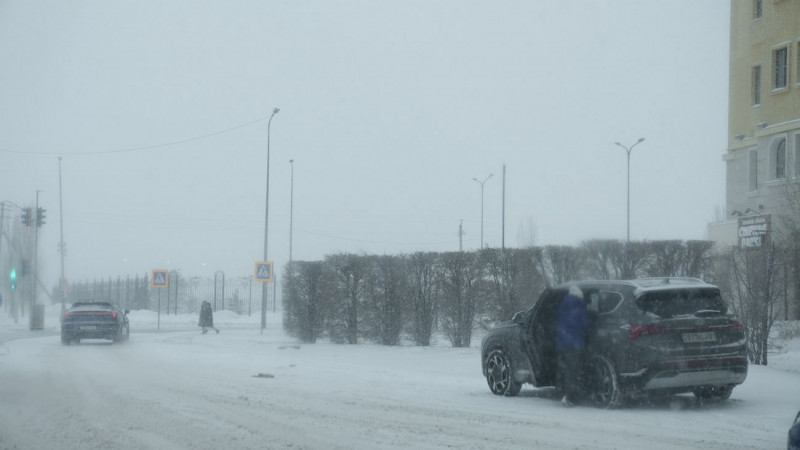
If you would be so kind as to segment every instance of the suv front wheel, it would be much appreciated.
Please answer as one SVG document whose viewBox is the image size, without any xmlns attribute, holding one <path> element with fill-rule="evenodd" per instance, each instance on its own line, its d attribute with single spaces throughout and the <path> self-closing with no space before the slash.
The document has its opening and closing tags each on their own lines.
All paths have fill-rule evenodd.
<svg viewBox="0 0 800 450">
<path fill-rule="evenodd" d="M 521 384 L 514 378 L 512 362 L 506 352 L 500 347 L 489 352 L 486 362 L 486 378 L 491 391 L 496 395 L 515 396 L 521 391 Z"/>
</svg>

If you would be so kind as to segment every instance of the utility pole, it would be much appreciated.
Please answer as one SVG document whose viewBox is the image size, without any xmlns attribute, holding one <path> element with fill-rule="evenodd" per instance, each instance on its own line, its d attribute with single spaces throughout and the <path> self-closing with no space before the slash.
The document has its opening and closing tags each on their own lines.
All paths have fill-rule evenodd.
<svg viewBox="0 0 800 450">
<path fill-rule="evenodd" d="M 61 313 L 63 317 L 65 310 L 65 302 L 66 290 L 65 292 L 66 283 L 64 267 L 65 249 L 63 234 L 63 211 L 62 188 L 61 165 L 62 157 L 58 156 L 59 166 L 59 203 L 60 225 L 60 244 L 59 246 L 61 267 L 61 276 L 59 282 L 59 287 L 61 290 Z"/>
<path fill-rule="evenodd" d="M 34 239 L 33 272 L 33 285 L 31 302 L 29 314 L 30 324 L 31 331 L 39 326 L 34 322 L 37 318 L 36 310 L 37 296 L 37 276 L 38 254 L 38 237 L 39 221 L 38 217 L 39 211 L 39 194 L 42 190 L 36 190 L 36 196 L 35 215 L 33 216 L 34 234 L 35 232 Z"/>
<path fill-rule="evenodd" d="M 502 231 L 501 246 L 501 250 L 505 250 L 505 217 L 506 195 L 506 166 L 507 165 L 503 164 L 503 170 L 502 193 Z"/>
<path fill-rule="evenodd" d="M 490 174 L 481 181 L 476 178 L 472 178 L 480 185 L 481 189 L 481 232 L 480 249 L 483 250 L 484 243 L 483 239 L 484 233 L 484 186 L 486 181 L 494 175 L 490 173 Z"/>
</svg>

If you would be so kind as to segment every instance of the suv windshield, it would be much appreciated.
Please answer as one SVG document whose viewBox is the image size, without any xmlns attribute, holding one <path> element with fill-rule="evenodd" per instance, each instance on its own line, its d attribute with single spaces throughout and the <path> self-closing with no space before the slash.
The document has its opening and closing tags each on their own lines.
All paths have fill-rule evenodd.
<svg viewBox="0 0 800 450">
<path fill-rule="evenodd" d="M 662 290 L 644 293 L 635 302 L 643 312 L 651 313 L 663 318 L 670 318 L 678 316 L 695 315 L 718 315 L 727 313 L 727 307 L 722 299 L 718 290 L 713 288 L 706 288 L 702 289 L 688 289 Z"/>
</svg>

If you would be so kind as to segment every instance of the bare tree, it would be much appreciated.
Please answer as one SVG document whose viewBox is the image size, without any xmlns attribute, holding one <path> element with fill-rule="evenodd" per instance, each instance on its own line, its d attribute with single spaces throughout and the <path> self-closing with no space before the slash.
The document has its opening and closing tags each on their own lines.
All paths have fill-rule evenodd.
<svg viewBox="0 0 800 450">
<path fill-rule="evenodd" d="M 791 256 L 788 260 L 789 264 L 786 270 L 789 277 L 786 300 L 784 306 L 784 319 L 800 320 L 800 182 L 793 180 L 784 182 L 784 192 L 779 201 L 777 228 L 775 235 L 780 242 L 784 243 L 787 248 L 791 249 Z"/>
<path fill-rule="evenodd" d="M 293 261 L 290 266 L 292 270 L 286 278 L 284 296 L 284 324 L 289 334 L 296 336 L 304 342 L 313 343 L 321 336 L 326 312 L 324 292 L 326 292 L 322 261 Z"/>
<path fill-rule="evenodd" d="M 441 254 L 442 269 L 439 275 L 442 288 L 441 309 L 441 318 L 443 331 L 454 347 L 469 347 L 478 305 L 478 293 L 477 284 L 483 274 L 478 253 L 454 252 Z"/>
<path fill-rule="evenodd" d="M 748 342 L 748 357 L 753 364 L 767 365 L 770 340 L 769 336 L 772 327 L 779 315 L 779 308 L 776 308 L 782 297 L 786 280 L 782 275 L 780 253 L 774 244 L 762 249 L 733 249 L 729 260 L 731 288 L 729 300 L 734 312 L 742 322 Z"/>
<path fill-rule="evenodd" d="M 589 240 L 582 244 L 587 260 L 587 269 L 591 278 L 602 279 L 616 279 L 620 278 L 620 274 L 613 262 L 615 259 L 615 255 L 621 252 L 621 248 L 624 244 L 617 240 Z"/>
<path fill-rule="evenodd" d="M 367 289 L 366 302 L 370 316 L 371 329 L 366 330 L 372 338 L 384 345 L 399 345 L 405 317 L 405 306 L 408 302 L 408 289 L 403 276 L 402 257 L 384 255 L 380 256 L 368 257 L 368 269 L 366 277 L 366 285 Z"/>
<path fill-rule="evenodd" d="M 647 246 L 651 255 L 645 267 L 645 273 L 649 276 L 682 276 L 683 263 L 687 256 L 687 249 L 680 240 L 661 240 L 657 241 L 650 241 Z"/>
<path fill-rule="evenodd" d="M 618 250 L 612 254 L 611 261 L 615 271 L 620 279 L 633 279 L 637 277 L 642 268 L 646 264 L 648 257 L 647 244 L 640 242 L 633 241 L 624 243 Z"/>
<path fill-rule="evenodd" d="M 416 345 L 429 346 L 433 332 L 437 310 L 436 273 L 437 255 L 433 253 L 426 253 L 418 252 L 410 257 L 408 268 L 409 283 L 411 294 L 411 334 Z"/>
<path fill-rule="evenodd" d="M 492 295 L 486 296 L 487 304 L 485 305 L 487 326 L 500 321 L 510 319 L 514 313 L 524 309 L 533 304 L 546 284 L 544 276 L 540 272 L 542 252 L 541 248 L 527 248 L 525 249 L 488 249 L 482 253 L 486 260 L 487 271 L 492 280 Z"/>
<path fill-rule="evenodd" d="M 543 257 L 543 261 L 544 273 L 548 275 L 553 284 L 559 284 L 580 278 L 581 268 L 584 261 L 583 256 L 578 248 L 570 246 L 563 246 L 549 245 L 544 248 Z"/>
<path fill-rule="evenodd" d="M 365 258 L 354 254 L 340 254 L 327 257 L 325 262 L 328 270 L 332 273 L 331 300 L 332 304 L 330 320 L 327 325 L 329 336 L 335 342 L 346 342 L 350 344 L 358 344 L 361 303 L 363 299 L 363 289 L 365 273 Z"/>
</svg>

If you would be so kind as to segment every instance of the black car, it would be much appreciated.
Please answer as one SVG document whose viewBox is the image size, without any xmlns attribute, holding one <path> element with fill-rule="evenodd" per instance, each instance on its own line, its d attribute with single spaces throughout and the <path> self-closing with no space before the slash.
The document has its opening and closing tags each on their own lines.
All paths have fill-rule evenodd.
<svg viewBox="0 0 800 450">
<path fill-rule="evenodd" d="M 115 342 L 121 342 L 127 340 L 130 332 L 128 314 L 130 310 L 121 310 L 109 302 L 75 302 L 64 314 L 61 324 L 61 340 L 63 345 L 69 345 L 73 342 L 78 343 L 82 339 L 109 339 Z"/>
<path fill-rule="evenodd" d="M 628 281 L 584 281 L 564 284 L 546 289 L 532 307 L 489 331 L 482 341 L 481 352 L 483 373 L 493 394 L 511 396 L 517 395 L 525 382 L 537 387 L 557 386 L 557 361 L 555 343 L 555 319 L 557 310 L 571 285 L 581 288 L 595 330 L 587 337 L 584 379 L 584 398 L 601 407 L 618 407 L 627 399 L 647 394 L 692 393 L 702 399 L 728 399 L 735 386 L 744 382 L 747 375 L 746 339 L 740 323 L 729 311 L 717 287 L 693 278 L 648 278 Z"/>
<path fill-rule="evenodd" d="M 793 424 L 788 433 L 787 444 L 787 450 L 800 450 L 800 412 L 798 412 Z"/>
</svg>

